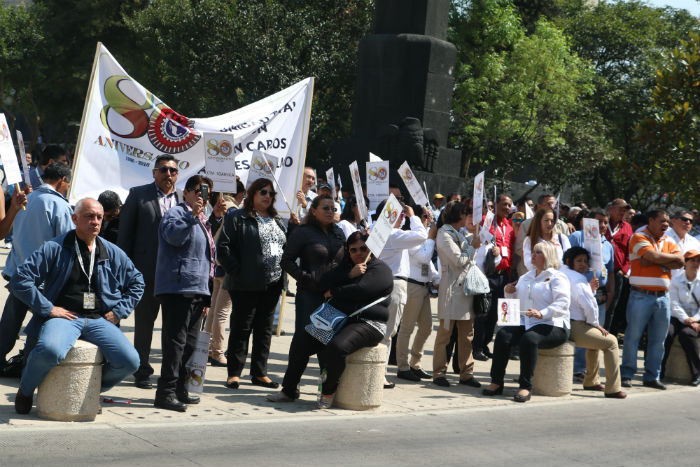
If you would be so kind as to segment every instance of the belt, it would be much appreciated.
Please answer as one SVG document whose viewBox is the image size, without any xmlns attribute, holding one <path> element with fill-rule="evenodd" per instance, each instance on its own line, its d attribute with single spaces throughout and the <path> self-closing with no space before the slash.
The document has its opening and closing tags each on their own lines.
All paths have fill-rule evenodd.
<svg viewBox="0 0 700 467">
<path fill-rule="evenodd" d="M 652 291 L 648 290 L 635 286 L 630 286 L 631 290 L 644 294 L 658 297 L 666 295 L 667 291 L 666 290 L 660 291 Z"/>
<path fill-rule="evenodd" d="M 427 284 L 427 282 L 422 282 L 415 280 L 411 278 L 406 278 L 405 280 L 409 283 L 410 283 L 422 286 L 426 286 Z"/>
<path fill-rule="evenodd" d="M 408 278 L 401 276 L 394 276 L 393 279 L 396 280 L 408 281 Z"/>
</svg>

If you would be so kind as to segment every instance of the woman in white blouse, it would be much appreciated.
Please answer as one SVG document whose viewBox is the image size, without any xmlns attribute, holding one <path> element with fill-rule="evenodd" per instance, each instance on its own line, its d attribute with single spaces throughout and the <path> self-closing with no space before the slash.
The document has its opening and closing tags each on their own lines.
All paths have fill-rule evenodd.
<svg viewBox="0 0 700 467">
<path fill-rule="evenodd" d="M 482 393 L 488 396 L 503 394 L 504 378 L 511 347 L 520 344 L 520 365 L 519 390 L 514 397 L 515 402 L 525 402 L 530 400 L 534 370 L 536 365 L 538 348 L 553 348 L 562 344 L 568 339 L 569 327 L 570 285 L 567 277 L 558 270 L 560 264 L 556 247 L 550 242 L 542 242 L 535 245 L 532 252 L 531 259 L 534 268 L 520 278 L 517 282 L 509 284 L 505 287 L 506 298 L 519 298 L 521 311 L 520 326 L 508 326 L 501 328 L 496 337 L 491 370 L 491 384 Z"/>
<path fill-rule="evenodd" d="M 595 278 L 590 284 L 584 275 L 588 270 L 590 255 L 588 251 L 581 247 L 576 246 L 569 249 L 564 255 L 565 266 L 561 270 L 569 279 L 571 294 L 570 316 L 571 330 L 571 338 L 578 347 L 586 348 L 586 375 L 583 382 L 584 390 L 605 391 L 605 397 L 622 399 L 626 398 L 626 394 L 621 391 L 621 385 L 619 361 L 619 352 L 617 338 L 609 333 L 599 323 L 599 309 L 594 295 L 597 288 L 597 282 Z M 606 386 L 600 385 L 600 375 L 599 354 L 603 350 L 606 378 Z"/>
<path fill-rule="evenodd" d="M 532 261 L 532 245 L 542 242 L 549 242 L 555 246 L 559 263 L 562 264 L 564 252 L 570 248 L 570 243 L 566 234 L 555 234 L 553 230 L 556 223 L 555 215 L 553 210 L 547 207 L 537 211 L 533 220 L 530 225 L 530 229 L 523 243 L 523 263 L 530 272 L 534 267 Z"/>
<path fill-rule="evenodd" d="M 671 311 L 671 317 L 668 336 L 665 343 L 665 353 L 662 368 L 664 368 L 675 336 L 677 336 L 686 356 L 692 377 L 690 385 L 695 386 L 700 385 L 700 355 L 697 340 L 700 333 L 700 279 L 697 274 L 700 267 L 700 252 L 696 250 L 690 250 L 684 254 L 686 263 L 684 273 L 676 275 L 672 280 L 670 289 Z"/>
<path fill-rule="evenodd" d="M 362 219 L 360 215 L 356 197 L 352 194 L 347 200 L 344 208 L 340 216 L 340 222 L 337 224 L 341 229 L 345 235 L 346 239 L 354 232 L 363 229 L 362 224 Z"/>
</svg>

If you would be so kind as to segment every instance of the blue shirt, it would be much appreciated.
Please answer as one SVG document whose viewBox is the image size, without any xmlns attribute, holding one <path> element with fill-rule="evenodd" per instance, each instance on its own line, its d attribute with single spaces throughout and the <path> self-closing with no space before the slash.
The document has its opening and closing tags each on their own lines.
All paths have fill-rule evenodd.
<svg viewBox="0 0 700 467">
<path fill-rule="evenodd" d="M 607 284 L 608 279 L 614 272 L 614 245 L 607 240 L 604 236 L 601 236 L 602 240 L 602 256 L 604 268 L 605 268 L 607 273 L 604 277 L 601 271 L 596 271 L 595 274 L 599 281 L 599 287 L 602 288 Z M 572 247 L 576 246 L 580 247 L 584 247 L 583 240 L 583 231 L 576 231 L 568 237 Z M 592 280 L 594 276 L 594 271 L 590 268 L 585 275 L 588 281 Z"/>
</svg>

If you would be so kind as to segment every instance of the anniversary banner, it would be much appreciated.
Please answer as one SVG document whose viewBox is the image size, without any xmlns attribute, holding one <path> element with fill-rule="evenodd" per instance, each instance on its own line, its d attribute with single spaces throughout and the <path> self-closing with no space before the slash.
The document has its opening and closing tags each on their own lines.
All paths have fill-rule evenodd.
<svg viewBox="0 0 700 467">
<path fill-rule="evenodd" d="M 113 189 L 124 201 L 131 187 L 153 182 L 152 169 L 156 158 L 162 154 L 171 154 L 178 160 L 179 174 L 177 188 L 182 189 L 189 176 L 205 173 L 206 139 L 202 137 L 204 132 L 218 132 L 232 134 L 233 141 L 231 151 L 224 151 L 238 175 L 249 170 L 252 152 L 258 150 L 277 157 L 280 166 L 279 181 L 287 198 L 296 202 L 296 191 L 300 188 L 306 153 L 314 78 L 307 78 L 273 95 L 226 114 L 207 118 L 188 118 L 175 111 L 130 77 L 103 45 L 98 43 L 74 161 L 74 179 L 69 197 L 72 202 L 87 196 L 96 197 L 106 189 Z M 276 208 L 281 215 L 289 217 L 289 210 L 282 199 L 278 196 Z"/>
</svg>

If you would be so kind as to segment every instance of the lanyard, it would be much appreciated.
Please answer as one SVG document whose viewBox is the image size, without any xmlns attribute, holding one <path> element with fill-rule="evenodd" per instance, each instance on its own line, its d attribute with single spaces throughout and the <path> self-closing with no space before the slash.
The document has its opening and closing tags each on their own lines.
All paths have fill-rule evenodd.
<svg viewBox="0 0 700 467">
<path fill-rule="evenodd" d="M 89 272 L 88 274 L 85 270 L 84 264 L 76 237 L 75 242 L 76 251 L 78 258 L 79 264 L 83 273 L 85 274 L 88 279 L 88 291 L 91 291 L 91 279 L 93 272 L 95 256 L 95 251 L 97 246 L 96 241 L 91 252 L 90 259 L 90 263 Z"/>
</svg>

